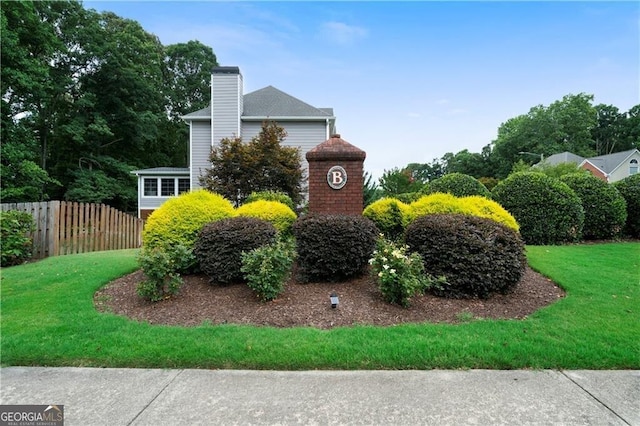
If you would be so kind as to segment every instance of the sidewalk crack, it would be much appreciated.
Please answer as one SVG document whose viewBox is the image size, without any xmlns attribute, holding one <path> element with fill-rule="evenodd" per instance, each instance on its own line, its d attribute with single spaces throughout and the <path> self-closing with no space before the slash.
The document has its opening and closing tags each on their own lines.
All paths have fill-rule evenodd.
<svg viewBox="0 0 640 426">
<path fill-rule="evenodd" d="M 581 389 L 594 400 L 600 404 L 627 425 L 631 426 L 632 425 L 628 422 L 604 402 L 595 395 L 590 392 L 584 387 L 579 383 L 566 374 L 564 370 L 559 370 L 560 373 L 570 381 Z"/>
<path fill-rule="evenodd" d="M 154 403 L 157 398 L 180 376 L 184 371 L 182 368 L 149 402 L 145 405 L 127 425 L 132 425 L 149 406 Z"/>
</svg>

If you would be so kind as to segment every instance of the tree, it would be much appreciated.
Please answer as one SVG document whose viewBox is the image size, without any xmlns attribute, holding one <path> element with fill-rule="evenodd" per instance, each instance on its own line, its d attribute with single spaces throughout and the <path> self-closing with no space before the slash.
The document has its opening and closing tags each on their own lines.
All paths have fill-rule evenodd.
<svg viewBox="0 0 640 426">
<path fill-rule="evenodd" d="M 624 146 L 628 146 L 628 149 L 634 149 L 632 148 L 640 149 L 640 103 L 631 108 L 626 114 L 627 118 L 623 126 L 623 136 L 622 138 Z"/>
<path fill-rule="evenodd" d="M 364 171 L 363 188 L 363 206 L 365 207 L 382 197 L 382 192 L 380 188 L 376 184 L 373 180 L 372 175 L 368 172 Z"/>
<path fill-rule="evenodd" d="M 393 196 L 405 193 L 417 192 L 425 185 L 417 180 L 413 176 L 410 170 L 406 168 L 400 169 L 396 167 L 388 171 L 386 169 L 383 174 L 379 179 L 379 185 L 382 191 L 383 196 Z"/>
<path fill-rule="evenodd" d="M 245 145 L 240 138 L 224 138 L 218 146 L 213 148 L 210 157 L 212 165 L 211 169 L 207 169 L 200 180 L 202 186 L 227 198 L 237 205 L 241 204 L 251 192 L 268 191 L 280 191 L 286 193 L 296 204 L 302 202 L 302 195 L 304 179 L 299 148 L 287 147 L 281 145 L 287 135 L 285 129 L 281 127 L 275 121 L 264 121 L 260 133 Z"/>
<path fill-rule="evenodd" d="M 440 159 L 435 159 L 428 163 L 411 163 L 407 165 L 405 169 L 410 172 L 413 179 L 418 182 L 425 184 L 441 177 L 445 173 L 444 170 L 446 166 Z"/>
<path fill-rule="evenodd" d="M 478 178 L 486 176 L 491 176 L 492 172 L 490 167 L 488 159 L 485 155 L 478 153 L 472 153 L 465 149 L 455 154 L 447 153 L 441 158 L 444 165 L 444 171 L 446 174 L 455 173 L 459 173 L 464 174 Z"/>
<path fill-rule="evenodd" d="M 624 127 L 626 120 L 626 114 L 620 113 L 618 108 L 612 105 L 599 104 L 595 106 L 597 117 L 597 124 L 592 131 L 592 137 L 595 143 L 595 149 L 598 155 L 606 155 L 617 151 L 624 150 L 623 145 L 628 141 L 623 140 Z"/>
<path fill-rule="evenodd" d="M 206 107 L 210 100 L 210 88 L 211 70 L 219 64 L 212 48 L 197 41 L 175 44 L 164 47 L 164 78 L 163 90 L 167 119 L 162 122 L 159 134 L 161 146 L 165 148 L 169 157 L 165 165 L 170 166 L 183 167 L 188 165 L 188 128 L 180 117 L 186 114 Z"/>
<path fill-rule="evenodd" d="M 593 156 L 596 152 L 592 132 L 597 124 L 597 110 L 592 104 L 593 96 L 582 93 L 577 95 L 565 95 L 562 100 L 554 102 L 547 107 L 541 105 L 531 108 L 528 113 L 508 120 L 499 127 L 497 139 L 493 141 L 491 154 L 497 177 L 504 177 L 509 174 L 513 163 L 517 161 L 521 156 L 520 152 L 531 152 L 547 156 L 566 151 L 585 157 Z M 532 164 L 533 158 L 522 159 L 526 162 Z"/>
</svg>

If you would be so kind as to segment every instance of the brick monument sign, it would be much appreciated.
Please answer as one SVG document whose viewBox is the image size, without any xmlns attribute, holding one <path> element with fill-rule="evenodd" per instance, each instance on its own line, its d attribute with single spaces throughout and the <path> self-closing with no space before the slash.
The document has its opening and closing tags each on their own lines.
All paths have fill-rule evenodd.
<svg viewBox="0 0 640 426">
<path fill-rule="evenodd" d="M 363 170 L 363 164 L 367 153 L 342 139 L 339 134 L 334 134 L 331 138 L 315 147 L 306 153 L 306 158 L 309 164 L 309 213 L 325 213 L 361 215 L 363 210 L 363 187 L 364 183 Z"/>
</svg>

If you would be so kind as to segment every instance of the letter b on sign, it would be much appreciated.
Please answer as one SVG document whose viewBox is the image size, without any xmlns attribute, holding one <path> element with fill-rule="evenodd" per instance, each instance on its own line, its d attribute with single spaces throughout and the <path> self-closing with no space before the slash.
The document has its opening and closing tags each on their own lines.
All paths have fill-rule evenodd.
<svg viewBox="0 0 640 426">
<path fill-rule="evenodd" d="M 342 188 L 346 185 L 347 181 L 347 175 L 346 171 L 343 167 L 339 166 L 334 166 L 329 169 L 327 176 L 327 181 L 330 187 L 334 189 L 338 190 Z"/>
</svg>

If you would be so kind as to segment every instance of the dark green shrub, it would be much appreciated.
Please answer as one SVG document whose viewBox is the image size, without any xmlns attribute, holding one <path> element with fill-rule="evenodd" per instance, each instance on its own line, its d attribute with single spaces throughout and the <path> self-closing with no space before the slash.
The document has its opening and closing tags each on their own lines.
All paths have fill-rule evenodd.
<svg viewBox="0 0 640 426">
<path fill-rule="evenodd" d="M 323 280 L 338 281 L 361 275 L 365 270 L 375 246 L 378 230 L 373 222 L 362 216 L 343 215 L 311 214 L 297 219 L 293 226 L 293 231 L 296 241 L 298 260 L 298 279 L 307 282 L 317 280 Z"/>
<path fill-rule="evenodd" d="M 501 205 L 514 216 L 520 226 L 520 234 L 526 243 L 539 245 L 578 241 L 581 237 L 584 220 L 584 212 L 579 198 L 572 189 L 558 179 L 547 176 L 541 173 L 529 172 L 519 172 L 511 175 L 496 186 L 493 191 L 493 199 Z"/>
<path fill-rule="evenodd" d="M 243 281 L 243 275 L 241 270 L 242 262 L 242 252 L 251 250 L 275 242 L 276 228 L 270 223 L 260 219 L 249 217 L 234 217 L 210 223 L 204 226 L 199 235 L 194 248 L 194 253 L 202 271 L 209 276 L 211 283 L 226 284 Z"/>
<path fill-rule="evenodd" d="M 635 174 L 613 184 L 626 201 L 627 218 L 624 230 L 625 234 L 634 238 L 640 238 L 640 174 Z"/>
<path fill-rule="evenodd" d="M 288 240 L 281 240 L 274 243 L 251 250 L 242 254 L 242 264 L 241 268 L 248 285 L 262 301 L 269 301 L 274 299 L 283 292 L 285 283 L 290 273 L 295 257 L 295 245 L 292 239 Z"/>
<path fill-rule="evenodd" d="M 277 191 L 258 191 L 256 192 L 252 192 L 246 199 L 243 204 L 254 202 L 259 200 L 270 201 L 277 201 L 286 205 L 293 211 L 296 212 L 296 207 L 292 199 L 286 193 Z"/>
<path fill-rule="evenodd" d="M 560 177 L 561 181 L 567 184 L 580 198 L 584 213 L 583 238 L 588 239 L 608 239 L 618 237 L 621 233 L 625 225 L 627 214 L 625 200 L 615 187 L 590 174 L 568 174 Z"/>
<path fill-rule="evenodd" d="M 146 277 L 144 281 L 138 284 L 137 289 L 137 294 L 144 299 L 152 301 L 157 301 L 168 298 L 177 293 L 182 285 L 183 281 L 180 275 L 179 271 L 183 270 L 193 263 L 193 254 L 191 249 L 179 244 L 177 245 L 161 247 L 150 247 L 144 246 L 138 257 L 138 261 Z"/>
<path fill-rule="evenodd" d="M 462 298 L 474 297 L 487 298 L 494 292 L 507 293 L 519 282 L 526 265 L 523 241 L 516 231 L 492 220 L 473 216 L 454 214 L 435 214 L 419 217 L 407 227 L 405 239 L 410 249 L 419 253 L 423 258 L 425 269 L 435 276 L 444 276 L 447 281 L 430 289 L 434 294 L 447 297 Z"/>
<path fill-rule="evenodd" d="M 33 250 L 33 243 L 31 238 L 28 234 L 34 231 L 35 227 L 32 215 L 28 213 L 19 211 L 0 211 L 0 246 L 1 260 L 0 265 L 3 267 L 21 264 L 32 256 Z"/>
<path fill-rule="evenodd" d="M 460 173 L 449 173 L 429 183 L 425 188 L 428 193 L 449 193 L 457 197 L 462 197 L 476 195 L 483 196 L 487 198 L 491 197 L 490 191 L 478 180 L 472 176 Z"/>
</svg>

